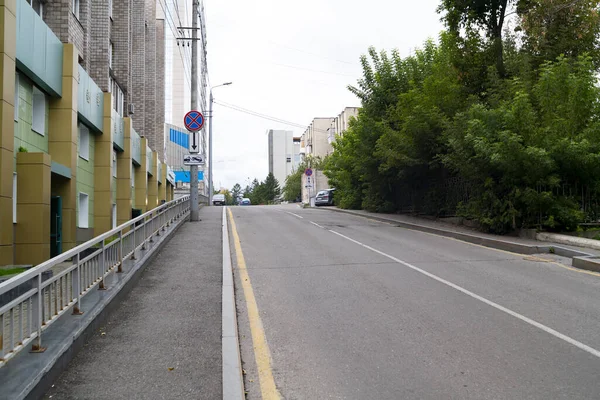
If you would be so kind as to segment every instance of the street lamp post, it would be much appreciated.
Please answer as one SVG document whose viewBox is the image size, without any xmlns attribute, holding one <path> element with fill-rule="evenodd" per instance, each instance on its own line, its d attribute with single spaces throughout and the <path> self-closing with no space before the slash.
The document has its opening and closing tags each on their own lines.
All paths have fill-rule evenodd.
<svg viewBox="0 0 600 400">
<path fill-rule="evenodd" d="M 209 205 L 212 205 L 213 189 L 212 175 L 213 173 L 212 169 L 213 155 L 213 148 L 212 144 L 213 140 L 212 126 L 213 112 L 213 95 L 212 91 L 216 88 L 222 86 L 227 86 L 232 84 L 232 82 L 227 82 L 222 84 L 211 87 L 210 91 L 209 104 L 209 144 L 208 167 L 208 185 Z"/>
</svg>

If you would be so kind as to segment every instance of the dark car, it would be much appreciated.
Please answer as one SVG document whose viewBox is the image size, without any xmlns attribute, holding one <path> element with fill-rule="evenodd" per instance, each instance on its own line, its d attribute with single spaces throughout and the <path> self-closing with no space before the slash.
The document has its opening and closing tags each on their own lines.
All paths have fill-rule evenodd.
<svg viewBox="0 0 600 400">
<path fill-rule="evenodd" d="M 331 206 L 334 204 L 333 201 L 335 189 L 327 189 L 318 192 L 315 201 L 315 206 Z"/>
<path fill-rule="evenodd" d="M 251 203 L 250 199 L 247 198 L 243 198 L 240 203 L 240 205 L 251 205 Z"/>
</svg>

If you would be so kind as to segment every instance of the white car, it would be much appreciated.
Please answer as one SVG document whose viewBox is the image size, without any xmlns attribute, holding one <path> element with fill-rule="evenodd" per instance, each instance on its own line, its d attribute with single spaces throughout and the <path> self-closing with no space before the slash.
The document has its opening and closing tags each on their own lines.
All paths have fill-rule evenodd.
<svg viewBox="0 0 600 400">
<path fill-rule="evenodd" d="M 213 194 L 212 203 L 214 205 L 224 205 L 226 204 L 225 195 L 223 194 L 215 194 L 214 196 Z"/>
</svg>

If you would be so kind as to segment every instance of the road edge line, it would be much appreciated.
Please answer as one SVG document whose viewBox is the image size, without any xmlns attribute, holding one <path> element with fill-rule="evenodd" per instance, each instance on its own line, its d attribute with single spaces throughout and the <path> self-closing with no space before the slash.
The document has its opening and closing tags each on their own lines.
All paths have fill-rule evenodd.
<svg viewBox="0 0 600 400">
<path fill-rule="evenodd" d="M 223 400 L 243 400 L 245 399 L 238 331 L 234 285 L 227 215 L 227 207 L 223 207 L 222 228 L 222 251 L 223 259 L 222 302 L 222 396 Z"/>
<path fill-rule="evenodd" d="M 260 314 L 245 261 L 239 236 L 233 214 L 230 209 L 228 211 L 230 219 L 233 239 L 237 261 L 237 269 L 244 295 L 246 304 L 255 360 L 259 382 L 260 389 L 263 400 L 278 400 L 282 398 L 276 386 L 271 365 L 272 360 Z"/>
</svg>

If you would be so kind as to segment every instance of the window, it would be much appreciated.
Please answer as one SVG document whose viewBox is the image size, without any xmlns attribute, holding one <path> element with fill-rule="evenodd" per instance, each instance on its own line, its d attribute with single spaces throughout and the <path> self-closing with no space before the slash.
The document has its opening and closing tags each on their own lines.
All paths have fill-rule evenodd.
<svg viewBox="0 0 600 400">
<path fill-rule="evenodd" d="M 289 163 L 293 162 L 292 161 L 292 159 L 290 155 L 289 154 L 286 158 L 286 162 Z"/>
<path fill-rule="evenodd" d="M 18 122 L 19 114 L 19 89 L 20 85 L 19 76 L 17 72 L 15 75 L 15 83 L 14 104 L 14 120 Z"/>
<path fill-rule="evenodd" d="M 112 229 L 113 229 L 117 227 L 117 204 L 112 204 Z"/>
<path fill-rule="evenodd" d="M 45 94 L 36 87 L 34 87 L 33 90 L 32 130 L 40 134 L 41 135 L 45 135 L 46 104 L 46 98 Z"/>
<path fill-rule="evenodd" d="M 115 150 L 113 150 L 112 169 L 112 176 L 116 178 L 117 176 L 117 154 Z"/>
<path fill-rule="evenodd" d="M 111 99 L 113 107 L 117 113 L 121 116 L 123 116 L 124 106 L 124 94 L 122 90 L 115 80 L 114 81 L 111 76 L 109 83 L 109 89 L 111 93 Z"/>
<path fill-rule="evenodd" d="M 112 70 L 113 63 L 114 51 L 114 47 L 112 42 L 110 42 L 109 45 L 109 66 Z"/>
<path fill-rule="evenodd" d="M 41 0 L 27 0 L 27 3 L 31 5 L 31 6 L 38 15 L 43 18 L 43 1 Z"/>
<path fill-rule="evenodd" d="M 135 185 L 135 181 L 134 168 L 133 164 L 131 164 L 131 187 L 133 188 Z"/>
<path fill-rule="evenodd" d="M 89 130 L 83 123 L 78 123 L 79 138 L 78 145 L 79 156 L 84 159 L 89 161 L 90 145 L 90 135 Z"/>
<path fill-rule="evenodd" d="M 72 0 L 72 5 L 73 11 L 72 9 L 73 14 L 77 17 L 78 20 L 80 17 L 80 0 Z"/>
<path fill-rule="evenodd" d="M 13 191 L 12 200 L 12 205 L 13 223 L 17 223 L 17 174 L 13 172 L 13 184 L 12 193 Z"/>
<path fill-rule="evenodd" d="M 89 197 L 86 193 L 80 192 L 79 195 L 79 204 L 78 223 L 78 227 L 83 228 L 89 228 Z"/>
</svg>

